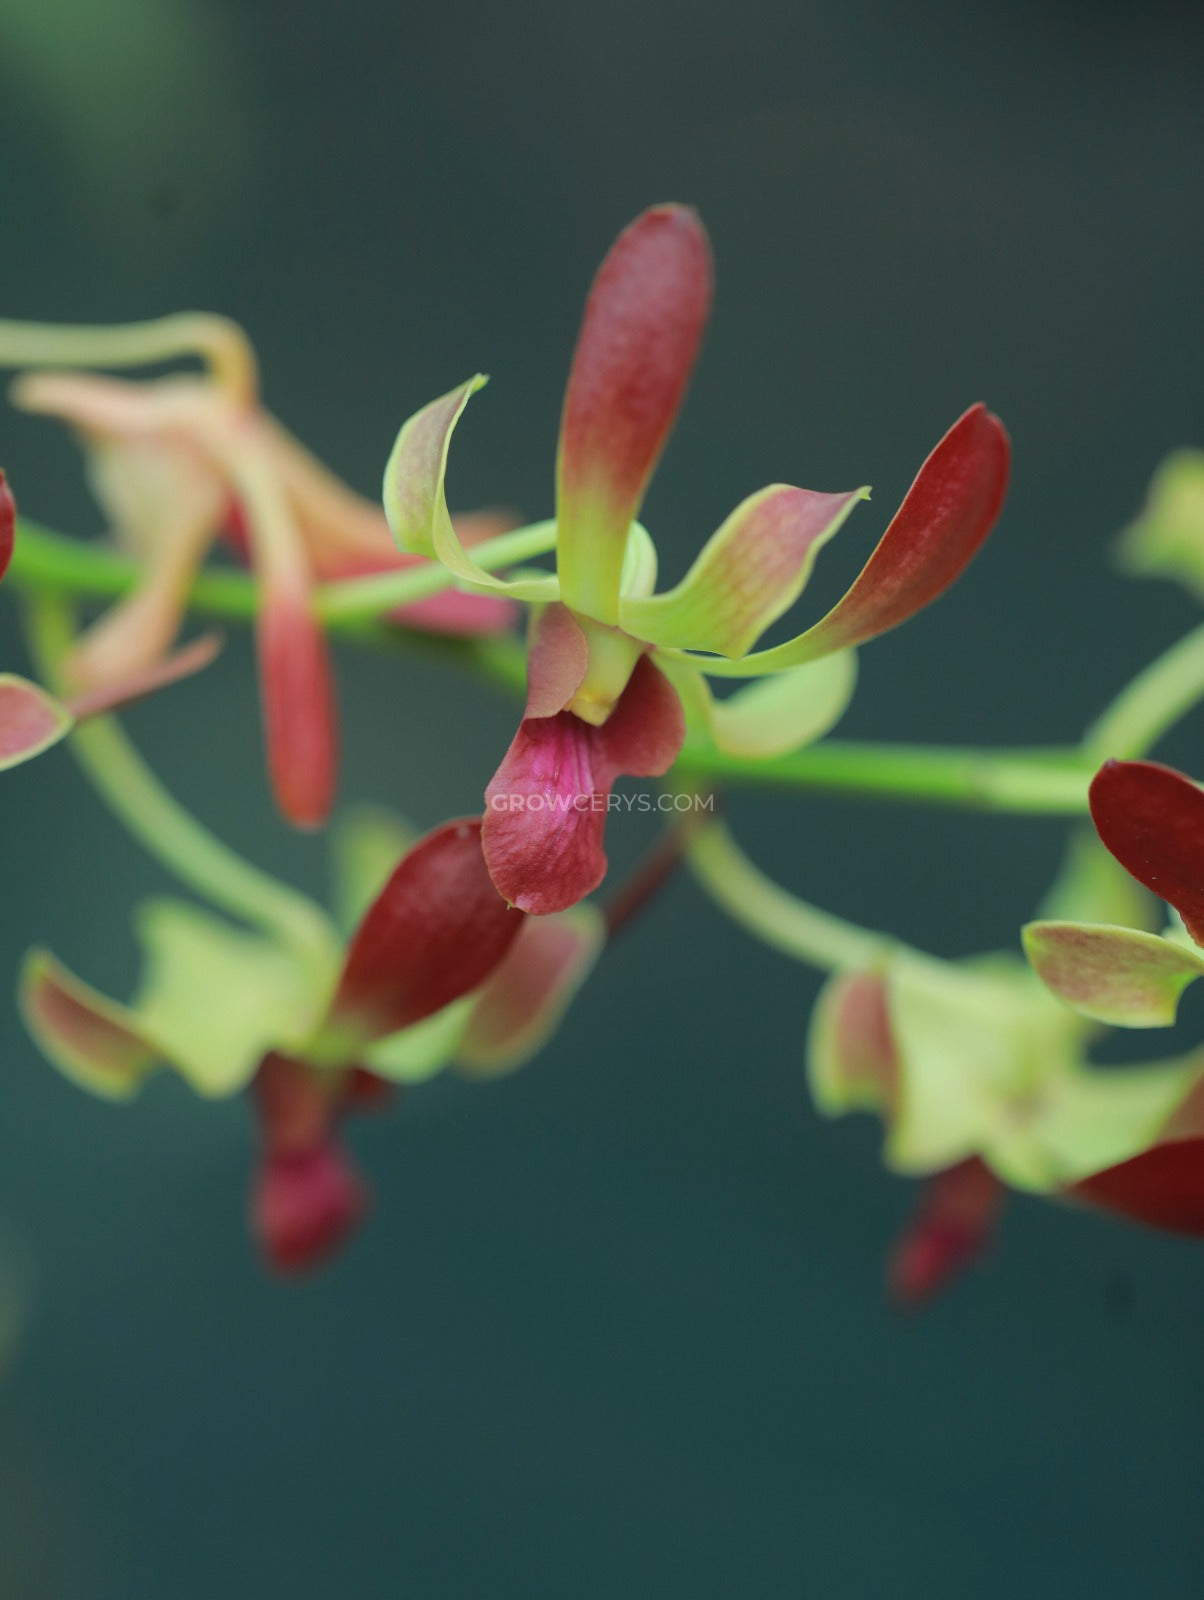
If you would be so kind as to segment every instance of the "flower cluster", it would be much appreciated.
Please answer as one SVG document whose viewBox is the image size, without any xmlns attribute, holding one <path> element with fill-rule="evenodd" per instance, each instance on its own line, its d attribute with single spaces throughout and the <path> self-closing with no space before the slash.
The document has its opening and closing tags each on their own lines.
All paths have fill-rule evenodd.
<svg viewBox="0 0 1204 1600">
<path fill-rule="evenodd" d="M 202 314 L 108 330 L 0 322 L 0 362 L 17 369 L 15 404 L 66 423 L 78 437 L 110 540 L 85 548 L 24 527 L 0 472 L 0 577 L 13 561 L 46 686 L 0 676 L 0 767 L 25 760 L 67 736 L 101 797 L 196 897 L 144 904 L 134 918 L 145 974 L 128 1004 L 103 997 L 42 949 L 29 954 L 20 977 L 20 1007 L 33 1038 L 60 1071 L 97 1095 L 126 1100 L 157 1070 L 172 1069 L 204 1098 L 246 1093 L 261 1132 L 248 1216 L 265 1261 L 285 1272 L 311 1267 L 339 1247 L 364 1212 L 368 1193 L 344 1141 L 344 1122 L 449 1067 L 477 1077 L 514 1068 L 547 1042 L 607 943 L 684 857 L 712 899 L 757 937 L 830 974 L 812 1015 L 806 1061 L 820 1111 L 873 1110 L 886 1124 L 886 1165 L 926 1182 L 920 1207 L 893 1254 L 889 1277 L 901 1300 L 922 1300 L 983 1252 L 1009 1188 L 1084 1203 L 1164 1227 L 1204 1233 L 1204 1054 L 1102 1070 L 1091 1057 L 1102 1028 L 1167 1024 L 1183 988 L 1204 972 L 1204 794 L 1177 772 L 1134 758 L 1103 765 L 1089 791 L 1101 840 L 1078 839 L 1023 948 L 951 963 L 808 907 L 757 870 L 712 810 L 715 777 L 821 782 L 825 754 L 852 789 L 1077 812 L 1103 756 L 1136 757 L 1204 691 L 1204 639 L 1189 640 L 1122 698 L 1071 756 L 978 754 L 968 765 L 923 751 L 901 772 L 897 747 L 854 757 L 827 738 L 855 692 L 855 650 L 917 614 L 954 584 L 997 523 L 1007 490 L 1011 447 L 1001 422 L 974 404 L 940 437 L 856 578 L 829 611 L 780 644 L 757 646 L 802 596 L 818 556 L 869 491 L 818 491 L 775 482 L 750 494 L 722 521 L 676 586 L 657 590 L 657 547 L 639 518 L 650 479 L 682 405 L 712 308 L 710 243 L 695 212 L 672 204 L 644 212 L 617 237 L 589 291 L 562 407 L 552 518 L 522 529 L 492 511 L 452 519 L 444 488 L 453 434 L 481 375 L 422 407 L 401 428 L 384 472 L 383 507 L 346 486 L 261 405 L 256 360 L 240 329 Z M 349 618 L 386 640 L 442 634 L 461 658 L 523 690 L 524 704 L 510 747 L 483 760 L 481 811 L 416 836 L 389 812 L 358 810 L 337 818 L 335 907 L 320 907 L 231 853 L 168 795 L 107 714 L 213 659 L 211 635 L 175 650 L 189 608 L 204 607 L 255 623 L 268 772 L 281 814 L 300 828 L 325 825 L 335 804 L 339 740 L 328 631 Z M 1204 534 L 1199 457 L 1169 465 L 1120 551 L 1129 568 L 1201 580 Z M 602 910 L 588 899 L 607 876 L 604 830 L 620 778 L 663 779 L 668 831 L 646 868 Z M 66 599 L 118 596 L 77 636 Z M 1180 920 L 1159 934 L 1138 884 L 1167 900 Z M 131 378 L 113 372 L 190 358 L 202 369 Z M 554 567 L 515 566 L 547 553 Z"/>
</svg>

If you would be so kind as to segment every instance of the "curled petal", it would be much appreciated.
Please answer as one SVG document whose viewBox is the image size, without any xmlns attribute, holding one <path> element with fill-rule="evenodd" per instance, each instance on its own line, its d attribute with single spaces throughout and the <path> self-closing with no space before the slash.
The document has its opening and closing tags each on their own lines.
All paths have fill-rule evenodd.
<svg viewBox="0 0 1204 1600">
<path fill-rule="evenodd" d="M 1064 922 L 1035 922 L 1023 929 L 1023 943 L 1028 959 L 1046 986 L 1080 1013 L 1114 1027 L 1167 1027 L 1174 1022 L 1179 998 L 1184 989 L 1204 973 L 1204 955 L 1156 935 L 1124 927 Z"/>
<path fill-rule="evenodd" d="M 4 471 L 0 468 L 0 580 L 4 577 L 11 560 L 15 539 L 16 505 Z"/>
<path fill-rule="evenodd" d="M 384 506 L 390 529 L 402 550 L 437 559 L 460 579 L 490 593 L 504 594 L 518 600 L 547 601 L 559 598 L 556 578 L 504 580 L 475 563 L 457 534 L 447 507 L 444 485 L 451 435 L 471 396 L 485 384 L 486 378 L 479 374 L 416 413 L 401 428 L 386 467 L 383 488 Z"/>
<path fill-rule="evenodd" d="M 805 587 L 820 549 L 840 529 L 856 502 L 869 496 L 865 489 L 843 494 L 826 494 L 775 484 L 746 499 L 709 540 L 684 578 L 674 589 L 644 598 L 622 598 L 619 617 L 625 631 L 652 644 L 711 652 L 731 659 L 743 656 L 769 626 L 792 606 Z"/>
<path fill-rule="evenodd" d="M 1132 876 L 1179 912 L 1189 933 L 1198 944 L 1204 943 L 1204 792 L 1176 770 L 1148 761 L 1109 762 L 1096 774 L 1089 791 L 1092 818 L 1104 844 Z"/>
<path fill-rule="evenodd" d="M 646 655 L 640 659 L 610 718 L 600 726 L 586 723 L 571 712 L 525 719 L 487 790 L 483 845 L 490 873 L 502 896 L 523 910 L 540 916 L 570 908 L 601 883 L 607 868 L 603 837 L 611 789 L 618 776 L 659 777 L 673 764 L 684 740 L 684 715 L 679 697 Z"/>
<path fill-rule="evenodd" d="M 934 1176 L 925 1183 L 920 1207 L 895 1246 L 887 1271 L 890 1296 L 904 1306 L 917 1306 L 933 1297 L 974 1263 L 988 1247 L 1003 1200 L 1003 1185 L 979 1158 L 971 1158 Z"/>
<path fill-rule="evenodd" d="M 298 828 L 316 828 L 329 816 L 337 780 L 338 756 L 337 709 L 327 642 L 303 589 L 292 585 L 275 585 L 266 592 L 257 633 L 261 692 L 269 771 L 277 802 L 284 816 Z"/>
<path fill-rule="evenodd" d="M 20 977 L 19 1004 L 24 1022 L 41 1051 L 66 1076 L 89 1091 L 108 1098 L 129 1098 L 160 1059 L 156 1050 L 145 1035 L 136 1014 L 94 991 L 64 968 L 47 951 L 35 950 L 26 957 Z"/>
<path fill-rule="evenodd" d="M 802 664 L 843 648 L 853 647 L 896 627 L 936 599 L 960 576 L 989 533 L 1002 508 L 1008 480 L 1010 444 L 1002 424 L 980 404 L 971 408 L 953 425 L 926 460 L 900 508 L 857 579 L 836 606 L 814 626 L 784 644 L 731 663 L 709 663 L 707 670 L 723 676 L 759 675 Z"/>
<path fill-rule="evenodd" d="M 528 686 L 525 716 L 529 718 L 547 718 L 563 710 L 573 698 L 585 677 L 590 663 L 589 647 L 585 634 L 570 611 L 558 602 L 543 609 L 535 621 L 528 650 Z"/>
<path fill-rule="evenodd" d="M 401 1030 L 442 1009 L 483 982 L 503 958 L 522 925 L 522 917 L 506 904 L 492 883 L 482 855 L 480 821 L 475 819 L 450 822 L 430 833 L 405 856 L 363 918 L 353 938 L 331 1010 L 331 1021 L 360 1031 L 366 1040 Z"/>
<path fill-rule="evenodd" d="M 707 235 L 696 213 L 682 205 L 662 205 L 646 211 L 620 234 L 598 271 L 588 298 L 565 397 L 557 465 L 558 565 L 566 602 L 608 625 L 617 623 L 621 572 L 629 529 L 681 404 L 708 317 L 712 293 L 712 268 Z"/>
<path fill-rule="evenodd" d="M 578 906 L 555 917 L 529 918 L 503 961 L 477 995 L 459 1048 L 458 1063 L 471 1074 L 481 1076 L 498 1074 L 514 1068 L 534 1055 L 555 1031 L 571 1001 L 588 976 L 605 942 L 604 918 L 591 906 Z"/>
<path fill-rule="evenodd" d="M 70 710 L 38 686 L 16 675 L 0 673 L 0 772 L 34 758 L 61 740 L 72 728 L 74 720 Z"/>
</svg>

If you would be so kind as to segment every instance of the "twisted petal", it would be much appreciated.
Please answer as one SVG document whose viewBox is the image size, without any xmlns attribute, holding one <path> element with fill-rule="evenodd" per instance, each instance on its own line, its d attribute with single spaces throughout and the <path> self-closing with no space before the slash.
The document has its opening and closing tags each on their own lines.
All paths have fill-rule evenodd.
<svg viewBox="0 0 1204 1600">
<path fill-rule="evenodd" d="M 365 1039 L 378 1038 L 418 1023 L 481 984 L 499 963 L 519 931 L 523 918 L 505 903 L 491 882 L 482 854 L 480 821 L 472 819 L 450 822 L 431 832 L 403 858 L 365 915 L 353 937 L 331 1009 L 332 1021 L 360 1031 Z"/>
<path fill-rule="evenodd" d="M 1065 922 L 1034 922 L 1023 930 L 1024 948 L 1030 962 L 1047 987 L 1082 1014 L 1112 1026 L 1140 1028 L 1168 1026 L 1174 1022 L 1180 993 L 1204 973 L 1204 954 L 1156 935 L 1123 927 Z"/>
<path fill-rule="evenodd" d="M 16 505 L 4 471 L 0 468 L 0 579 L 3 579 L 11 560 L 15 539 Z"/>
<path fill-rule="evenodd" d="M 682 581 L 672 590 L 645 598 L 622 598 L 619 618 L 625 631 L 652 644 L 711 652 L 730 659 L 744 656 L 764 631 L 793 605 L 806 585 L 819 550 L 837 532 L 858 500 L 869 497 L 866 489 L 840 494 L 825 494 L 774 484 L 743 501 L 709 540 Z"/>
<path fill-rule="evenodd" d="M 857 579 L 836 606 L 812 628 L 781 645 L 732 662 L 708 662 L 707 670 L 715 675 L 756 676 L 795 666 L 841 649 L 856 646 L 901 624 L 941 595 L 957 579 L 982 544 L 999 515 L 1006 491 L 1010 456 L 1009 439 L 999 420 L 979 404 L 971 408 L 955 423 L 926 460 L 900 508 Z"/>
<path fill-rule="evenodd" d="M 629 528 L 681 404 L 708 317 L 712 293 L 712 269 L 707 235 L 695 212 L 681 205 L 651 208 L 628 226 L 613 244 L 592 284 L 572 365 L 562 415 L 557 469 L 558 565 L 564 597 L 571 606 L 605 623 L 617 623 L 621 572 Z"/>
<path fill-rule="evenodd" d="M 25 1025 L 43 1054 L 67 1077 L 92 1093 L 119 1100 L 133 1095 L 160 1060 L 135 1013 L 104 997 L 71 974 L 49 952 L 34 949 L 25 958 L 19 983 L 19 1005 Z"/>
<path fill-rule="evenodd" d="M 16 766 L 40 754 L 63 738 L 72 729 L 74 718 L 69 710 L 38 686 L 16 675 L 0 673 L 0 772 Z"/>
<path fill-rule="evenodd" d="M 504 960 L 476 996 L 458 1052 L 458 1063 L 473 1076 L 490 1076 L 511 1070 L 532 1057 L 556 1030 L 567 1008 L 592 969 L 605 942 L 605 926 L 601 914 L 592 906 L 579 905 L 556 916 L 528 919 Z"/>
<path fill-rule="evenodd" d="M 714 699 L 698 666 L 679 660 L 666 660 L 663 668 L 680 693 L 692 722 L 700 723 L 720 750 L 736 756 L 769 757 L 798 749 L 825 736 L 840 719 L 851 700 L 856 685 L 857 667 L 855 651 L 843 651 L 740 689 L 723 700 Z"/>
<path fill-rule="evenodd" d="M 213 662 L 221 650 L 224 642 L 220 634 L 210 633 L 198 637 L 194 641 L 125 679 L 114 680 L 101 687 L 73 696 L 67 709 L 76 721 L 112 712 L 195 675 Z"/>
<path fill-rule="evenodd" d="M 646 655 L 640 659 L 610 718 L 599 727 L 568 713 L 525 719 L 487 790 L 483 843 L 490 874 L 505 900 L 538 916 L 569 909 L 601 882 L 608 866 L 602 844 L 611 787 L 621 774 L 641 777 L 660 776 L 673 764 L 684 740 L 685 724 L 680 698 Z"/>
<path fill-rule="evenodd" d="M 1134 878 L 1177 910 L 1195 943 L 1204 945 L 1204 792 L 1174 769 L 1147 761 L 1109 762 L 1096 774 L 1089 791 L 1092 818 L 1104 844 Z"/>
<path fill-rule="evenodd" d="M 444 485 L 451 435 L 471 396 L 485 384 L 486 378 L 479 374 L 417 412 L 401 428 L 386 466 L 383 491 L 384 507 L 392 534 L 402 550 L 438 559 L 457 578 L 487 592 L 505 594 L 517 600 L 546 601 L 558 598 L 559 589 L 556 578 L 507 580 L 490 573 L 473 561 L 457 534 L 447 507 Z"/>
</svg>

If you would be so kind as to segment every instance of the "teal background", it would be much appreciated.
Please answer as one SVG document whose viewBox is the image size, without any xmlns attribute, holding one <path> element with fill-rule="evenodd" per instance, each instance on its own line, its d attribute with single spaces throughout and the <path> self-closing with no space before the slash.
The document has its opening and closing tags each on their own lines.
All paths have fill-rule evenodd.
<svg viewBox="0 0 1204 1600">
<path fill-rule="evenodd" d="M 0 1214 L 35 1284 L 24 1343 L 0 1390 L 0 1594 L 19 1600 L 210 1600 L 214 1594 L 348 1600 L 653 1596 L 1179 1595 L 1199 1586 L 1203 1449 L 1198 1373 L 1204 1290 L 1198 1247 L 1027 1200 L 1011 1205 L 992 1261 L 919 1319 L 885 1305 L 881 1260 L 914 1195 L 880 1171 L 873 1123 L 822 1124 L 807 1105 L 800 1062 L 814 975 L 752 945 L 681 881 L 601 967 L 551 1048 L 518 1077 L 486 1088 L 441 1080 L 353 1138 L 378 1192 L 378 1214 L 332 1270 L 298 1287 L 264 1280 L 242 1234 L 251 1127 L 242 1104 L 202 1105 L 166 1079 L 125 1110 L 87 1099 L 46 1068 L 3 1008 Z M 1201 20 L 1192 6 L 745 4 L 730 10 L 657 0 L 467 8 L 272 0 L 0 0 L 0 308 L 4 315 L 109 322 L 202 305 L 237 316 L 257 341 L 270 406 L 351 480 L 370 491 L 403 416 L 480 366 L 495 375 L 456 441 L 453 501 L 548 511 L 559 399 L 588 278 L 619 226 L 652 200 L 694 201 L 715 239 L 720 293 L 701 368 L 646 508 L 671 578 L 739 497 L 774 478 L 825 488 L 876 485 L 816 580 L 816 608 L 852 576 L 932 443 L 968 402 L 985 398 L 1012 429 L 1016 472 L 1003 523 L 952 599 L 866 653 L 849 736 L 1005 743 L 1071 737 L 1138 665 L 1196 621 L 1195 606 L 1171 586 L 1122 583 L 1105 554 L 1165 450 L 1201 439 Z M 1059 825 L 741 793 L 730 810 L 752 854 L 810 899 L 948 954 L 1012 944 L 1057 861 Z M 108 821 L 62 751 L 5 778 L 0 794 L 0 972 L 36 938 L 102 987 L 125 994 L 136 976 L 127 910 L 168 885 Z M 387 800 L 425 824 L 474 807 L 514 722 L 511 706 L 420 663 L 341 658 L 347 797 Z M 220 667 L 128 719 L 176 791 L 243 850 L 319 893 L 323 845 L 287 835 L 266 801 L 247 641 L 236 639 Z M 0 453 L 29 512 L 73 532 L 97 531 L 73 448 L 49 428 L 1 413 Z M 649 818 L 612 827 L 616 867 L 650 839 Z M 1198 716 L 1166 748 L 1201 772 Z M 11 603 L 2 604 L 4 665 L 20 661 Z"/>
</svg>

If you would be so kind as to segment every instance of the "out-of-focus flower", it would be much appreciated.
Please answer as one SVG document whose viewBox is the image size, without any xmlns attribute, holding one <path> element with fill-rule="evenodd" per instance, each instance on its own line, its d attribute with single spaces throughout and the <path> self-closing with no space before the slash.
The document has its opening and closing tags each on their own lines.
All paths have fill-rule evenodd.
<svg viewBox="0 0 1204 1600">
<path fill-rule="evenodd" d="M 319 956 L 240 928 L 186 902 L 156 901 L 141 908 L 136 925 L 147 961 L 137 1000 L 125 1007 L 96 994 L 42 950 L 26 958 L 20 1000 L 28 1028 L 49 1059 L 78 1084 L 109 1098 L 128 1098 L 156 1068 L 172 1067 L 202 1096 L 219 1097 L 251 1087 L 262 1130 L 262 1150 L 250 1197 L 252 1229 L 269 1262 L 286 1272 L 316 1264 L 343 1240 L 364 1211 L 366 1193 L 338 1134 L 346 1113 L 377 1104 L 392 1083 L 417 1083 L 453 1061 L 477 1075 L 506 1070 L 534 1052 L 549 1034 L 597 955 L 604 935 L 593 907 L 535 925 L 501 899 L 483 866 L 479 820 L 446 823 L 399 856 L 403 834 L 373 814 L 343 832 L 340 843 L 339 924 L 349 930 L 345 944 L 334 922 Z"/>
<path fill-rule="evenodd" d="M 66 329 L 0 322 L 0 363 L 56 367 L 93 350 L 95 365 L 133 365 L 191 352 L 204 356 L 208 370 L 203 375 L 176 375 L 137 383 L 73 370 L 30 371 L 17 378 L 11 394 L 17 406 L 67 421 L 84 446 L 91 485 L 120 547 L 140 564 L 140 582 L 83 636 L 64 670 L 80 689 L 98 689 L 145 671 L 162 658 L 179 631 L 192 579 L 216 538 L 226 532 L 253 565 L 263 588 L 257 635 L 270 776 L 282 812 L 298 826 L 317 826 L 329 813 L 337 776 L 337 718 L 327 644 L 312 604 L 315 583 L 416 565 L 420 558 L 398 554 L 380 508 L 358 496 L 306 451 L 258 402 L 255 357 L 240 329 L 218 317 L 187 316 L 125 329 Z M 394 613 L 405 626 L 452 634 L 494 633 L 512 622 L 513 608 L 501 598 L 453 594 L 436 596 Z M 508 519 L 481 516 L 465 519 L 460 531 L 469 542 L 509 527 Z"/>
<path fill-rule="evenodd" d="M 853 691 L 853 648 L 909 618 L 957 579 L 1001 511 L 1010 452 L 1004 428 L 980 405 L 967 412 L 936 447 L 859 577 L 824 619 L 783 645 L 753 653 L 757 640 L 799 598 L 819 550 L 868 491 L 825 494 L 779 484 L 761 490 L 736 507 L 674 589 L 656 594 L 656 551 L 636 516 L 687 387 L 709 311 L 712 288 L 709 244 L 697 215 L 683 206 L 659 206 L 643 214 L 620 235 L 600 268 L 588 299 L 564 402 L 557 467 L 557 574 L 500 579 L 480 569 L 457 536 L 446 510 L 444 477 L 451 432 L 482 378 L 476 377 L 423 409 L 402 428 L 386 472 L 384 499 L 391 526 L 402 548 L 440 559 L 466 587 L 523 600 L 537 608 L 529 657 L 528 700 L 521 727 L 487 791 L 484 848 L 495 883 L 510 902 L 541 915 L 571 906 L 599 883 L 607 868 L 602 846 L 608 794 L 617 775 L 660 776 L 676 759 L 689 717 L 724 749 L 743 754 L 774 755 L 819 737 L 835 723 Z M 706 677 L 768 677 L 771 681 L 715 704 Z"/>
<path fill-rule="evenodd" d="M 1094 922 L 1060 918 L 1035 921 L 1024 930 L 1025 949 L 1031 964 L 1050 990 L 1083 1015 L 1114 1026 L 1145 1029 L 1173 1024 L 1182 991 L 1204 973 L 1204 793 L 1182 773 L 1150 761 L 1110 761 L 1098 772 L 1090 788 L 1091 813 L 1101 840 L 1133 878 L 1168 904 L 1178 916 L 1162 935 L 1112 921 Z M 1096 1203 L 1163 1227 L 1204 1234 L 1204 1089 L 1198 1085 L 1170 1113 L 1149 1146 L 1094 1177 L 1083 1187 Z"/>
<path fill-rule="evenodd" d="M 204 636 L 187 647 L 121 679 L 114 679 L 105 689 L 77 696 L 66 704 L 22 676 L 0 673 L 0 772 L 27 761 L 61 741 L 77 722 L 115 709 L 193 674 L 212 660 L 221 644 L 215 636 Z M 15 540 L 16 504 L 4 472 L 0 468 L 0 580 L 11 562 Z"/>
<path fill-rule="evenodd" d="M 1204 452 L 1184 448 L 1168 457 L 1154 475 L 1144 507 L 1136 519 L 1122 532 L 1117 545 L 1117 557 L 1123 570 L 1137 576 L 1175 578 L 1199 599 L 1204 599 Z"/>
</svg>

